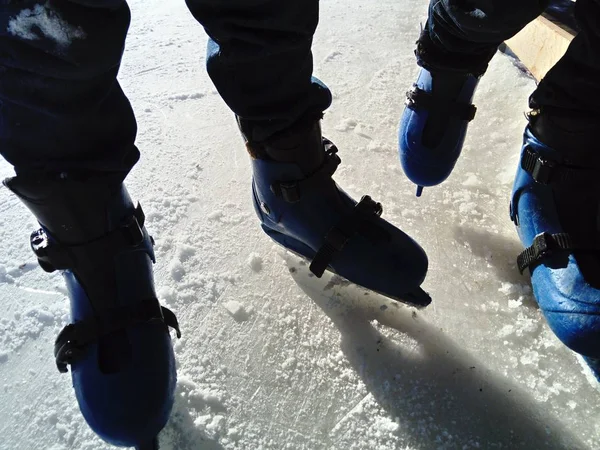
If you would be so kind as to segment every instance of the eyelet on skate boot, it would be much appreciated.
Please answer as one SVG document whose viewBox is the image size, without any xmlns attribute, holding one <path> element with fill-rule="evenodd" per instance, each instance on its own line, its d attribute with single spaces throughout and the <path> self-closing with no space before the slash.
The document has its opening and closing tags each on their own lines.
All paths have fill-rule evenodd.
<svg viewBox="0 0 600 450">
<path fill-rule="evenodd" d="M 400 230 L 380 217 L 382 212 L 381 205 L 366 196 L 358 203 L 336 185 L 332 177 L 341 161 L 336 147 L 332 142 L 322 137 L 319 122 L 314 123 L 286 131 L 266 142 L 247 142 L 252 158 L 254 206 L 264 231 L 276 242 L 291 251 L 311 261 L 310 270 L 319 277 L 326 269 L 358 285 L 411 305 L 421 307 L 428 305 L 431 299 L 420 287 L 426 275 L 428 262 L 424 251 L 416 242 Z M 264 214 L 263 205 L 269 205 L 270 214 Z"/>
<path fill-rule="evenodd" d="M 600 358 L 600 269 L 600 231 L 597 227 L 596 218 L 599 206 L 600 169 L 573 165 L 565 163 L 565 153 L 541 143 L 527 126 L 525 131 L 520 163 L 515 179 L 511 204 L 511 218 L 515 222 L 521 240 L 526 249 L 517 259 L 519 271 L 530 270 L 534 295 L 551 329 L 564 344 L 585 357 Z M 580 202 L 588 202 L 587 206 L 579 206 Z"/>
</svg>

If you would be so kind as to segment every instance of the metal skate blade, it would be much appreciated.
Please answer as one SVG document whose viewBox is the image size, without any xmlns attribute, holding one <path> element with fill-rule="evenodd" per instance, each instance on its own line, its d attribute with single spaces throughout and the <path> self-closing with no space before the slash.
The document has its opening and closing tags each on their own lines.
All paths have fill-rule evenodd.
<svg viewBox="0 0 600 450">
<path fill-rule="evenodd" d="M 582 368 L 582 372 L 586 378 L 590 385 L 600 392 L 600 359 L 588 357 L 585 357 L 576 353 L 575 355 L 580 364 Z"/>
<path fill-rule="evenodd" d="M 322 289 L 325 290 L 331 289 L 334 285 L 341 288 L 354 287 L 365 292 L 370 292 L 414 308 L 421 309 L 426 307 L 430 304 L 432 300 L 428 293 L 420 287 L 410 292 L 396 296 L 370 289 L 346 279 L 329 268 L 325 271 L 327 276 L 323 276 L 323 279 L 319 279 L 309 270 L 310 260 L 302 255 L 286 248 L 277 243 L 281 250 L 280 254 L 292 272 L 292 276 L 296 279 L 298 270 L 293 266 L 297 265 L 291 259 L 292 255 L 299 258 L 302 262 L 300 268 L 306 278 L 313 279 L 312 284 L 322 284 Z"/>
</svg>

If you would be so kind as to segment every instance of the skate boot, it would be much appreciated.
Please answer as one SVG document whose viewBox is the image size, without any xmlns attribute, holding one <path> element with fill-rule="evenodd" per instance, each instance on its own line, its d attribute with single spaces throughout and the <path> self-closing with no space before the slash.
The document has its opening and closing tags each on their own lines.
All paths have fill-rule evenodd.
<svg viewBox="0 0 600 450">
<path fill-rule="evenodd" d="M 532 117 L 530 125 L 526 128 L 520 162 L 513 188 L 510 212 L 525 250 L 517 259 L 519 271 L 529 270 L 535 297 L 550 327 L 559 339 L 571 349 L 587 358 L 600 358 L 600 161 L 598 148 L 589 148 L 595 144 L 593 140 L 566 139 L 563 145 L 555 146 L 550 135 L 557 125 L 549 119 Z"/>
<path fill-rule="evenodd" d="M 42 268 L 49 272 L 60 269 L 66 282 L 70 302 L 72 323 L 62 330 L 56 340 L 54 353 L 59 371 L 66 373 L 70 364 L 73 386 L 82 414 L 92 429 L 103 439 L 112 445 L 155 449 L 157 435 L 167 422 L 173 404 L 176 381 L 175 365 L 169 327 L 179 330 L 174 313 L 159 305 L 154 288 L 152 266 L 154 260 L 153 243 L 144 226 L 144 215 L 140 206 L 134 207 L 120 177 L 88 174 L 84 176 L 63 173 L 55 177 L 38 178 L 21 175 L 5 180 L 4 184 L 19 197 L 37 218 L 42 228 L 31 235 L 31 244 Z"/>
<path fill-rule="evenodd" d="M 319 278 L 327 269 L 356 284 L 397 300 L 419 307 L 427 306 L 432 300 L 420 287 L 426 275 L 428 264 L 426 254 L 414 240 L 382 218 L 382 206 L 366 195 L 357 203 L 337 186 L 332 177 L 340 161 L 336 146 L 322 137 L 319 121 L 300 124 L 264 142 L 252 142 L 250 126 L 240 121 L 240 127 L 246 139 L 248 150 L 252 158 L 254 206 L 264 231 L 277 243 L 311 261 L 310 270 Z"/>
<path fill-rule="evenodd" d="M 476 110 L 471 101 L 478 83 L 478 78 L 467 74 L 451 72 L 431 72 L 422 67 L 415 85 L 407 94 L 406 106 L 400 122 L 399 131 L 399 151 L 401 163 L 406 176 L 417 185 L 417 196 L 421 195 L 424 186 L 433 186 L 441 183 L 450 175 L 461 152 L 469 122 L 474 118 Z"/>
</svg>

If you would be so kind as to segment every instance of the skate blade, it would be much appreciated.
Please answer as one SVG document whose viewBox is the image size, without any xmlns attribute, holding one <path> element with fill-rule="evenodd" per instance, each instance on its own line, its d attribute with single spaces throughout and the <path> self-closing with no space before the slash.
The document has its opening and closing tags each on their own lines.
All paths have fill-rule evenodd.
<svg viewBox="0 0 600 450">
<path fill-rule="evenodd" d="M 313 284 L 318 284 L 324 291 L 336 288 L 341 288 L 354 287 L 366 293 L 373 293 L 413 308 L 422 309 L 428 306 L 432 300 L 428 293 L 420 287 L 411 292 L 397 296 L 392 295 L 370 289 L 353 282 L 338 274 L 330 268 L 327 268 L 326 273 L 322 278 L 316 277 L 309 269 L 310 259 L 277 243 L 278 248 L 278 252 L 288 266 L 293 276 L 300 269 L 305 278 L 311 279 Z M 300 268 L 295 268 L 299 264 L 294 264 L 292 257 L 296 257 L 300 259 Z"/>
<path fill-rule="evenodd" d="M 586 378 L 590 385 L 600 392 L 600 359 L 590 358 L 577 354 L 575 354 L 582 368 L 582 372 Z"/>
</svg>

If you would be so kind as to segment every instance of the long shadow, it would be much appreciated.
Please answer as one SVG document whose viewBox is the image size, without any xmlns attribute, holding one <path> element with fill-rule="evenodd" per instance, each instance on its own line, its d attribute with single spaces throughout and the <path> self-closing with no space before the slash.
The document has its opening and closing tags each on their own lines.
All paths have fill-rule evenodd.
<svg viewBox="0 0 600 450">
<path fill-rule="evenodd" d="M 284 256 L 293 277 L 302 290 L 329 316 L 342 335 L 341 349 L 376 401 L 393 417 L 399 418 L 400 428 L 399 433 L 407 440 L 404 444 L 416 449 L 491 448 L 516 449 L 586 449 L 585 445 L 550 414 L 546 411 L 547 407 L 514 382 L 493 372 L 458 346 L 444 333 L 411 310 L 380 296 L 352 287 L 338 277 L 320 280 L 310 276 L 306 267 L 293 257 Z M 392 339 L 384 336 L 371 323 L 372 319 L 401 332 Z"/>
<path fill-rule="evenodd" d="M 484 230 L 461 226 L 456 226 L 454 230 L 455 239 L 467 242 L 473 254 L 486 260 L 492 267 L 498 279 L 502 281 L 517 285 L 530 285 L 530 275 L 527 270 L 521 275 L 518 270 L 516 262 L 517 256 L 523 251 L 523 247 L 518 240 L 509 238 L 488 232 Z M 523 304 L 528 307 L 537 309 L 539 308 L 532 293 L 524 298 Z"/>
</svg>

